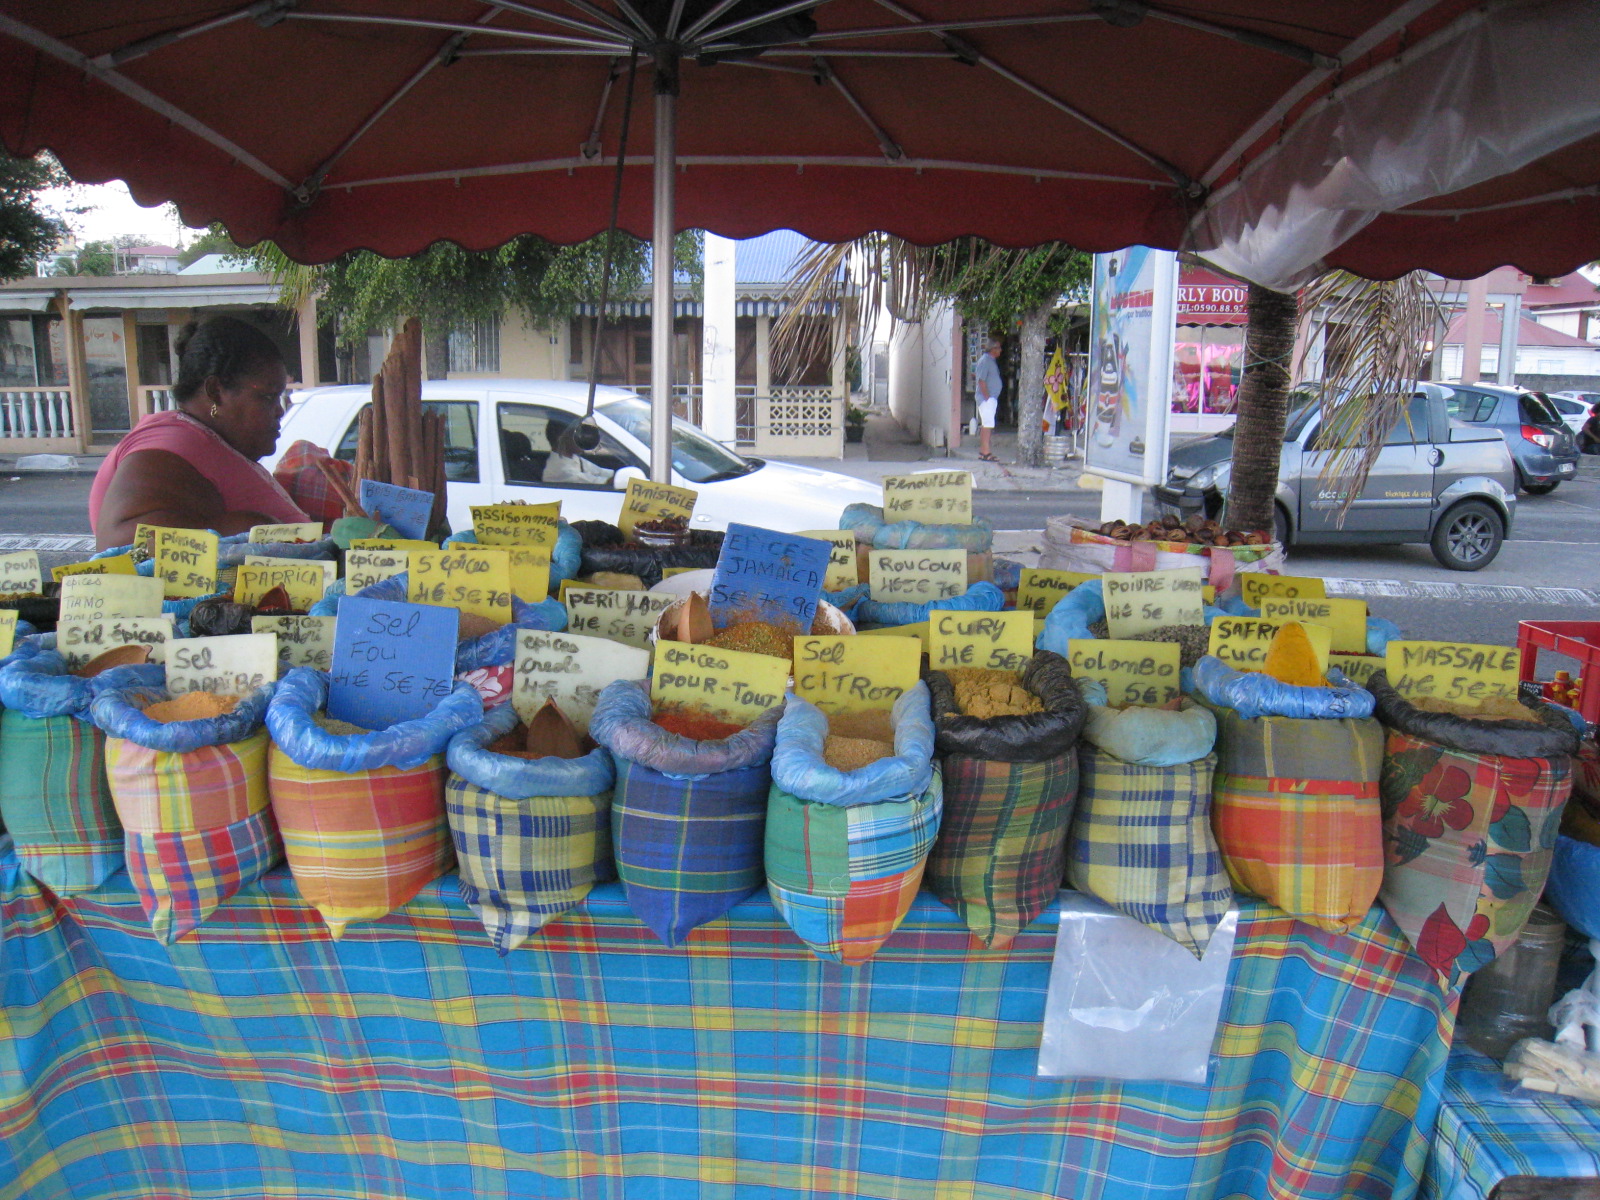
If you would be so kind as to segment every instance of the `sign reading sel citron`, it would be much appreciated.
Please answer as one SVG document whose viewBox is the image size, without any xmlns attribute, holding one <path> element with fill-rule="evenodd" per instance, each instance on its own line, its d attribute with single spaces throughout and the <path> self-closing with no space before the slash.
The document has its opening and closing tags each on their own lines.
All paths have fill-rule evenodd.
<svg viewBox="0 0 1600 1200">
<path fill-rule="evenodd" d="M 488 546 L 534 546 L 553 547 L 557 539 L 561 502 L 542 504 L 503 504 L 474 506 L 470 509 L 474 533 L 479 543 Z"/>
<path fill-rule="evenodd" d="M 1100 578 L 1095 574 L 1039 568 L 1024 568 L 1021 573 L 1017 597 L 1017 608 L 1031 610 L 1041 615 L 1047 615 L 1072 589 L 1085 582 Z"/>
<path fill-rule="evenodd" d="M 1218 616 L 1211 624 L 1208 652 L 1236 670 L 1262 671 L 1273 638 L 1288 621 L 1279 619 Z M 1330 661 L 1332 632 L 1327 626 L 1300 622 L 1316 657 L 1319 671 L 1325 674 Z"/>
<path fill-rule="evenodd" d="M 64 620 L 57 624 L 56 644 L 71 669 L 77 669 L 102 653 L 121 646 L 142 645 L 150 647 L 150 662 L 164 663 L 166 644 L 174 637 L 174 619 L 171 613 L 153 616 L 138 616 Z"/>
<path fill-rule="evenodd" d="M 1315 624 L 1329 628 L 1332 633 L 1332 649 L 1341 653 L 1359 654 L 1366 650 L 1367 603 L 1358 599 L 1298 599 L 1267 596 L 1260 605 L 1262 616 L 1269 619 Z"/>
<path fill-rule="evenodd" d="M 269 633 L 276 636 L 280 657 L 288 662 L 291 667 L 309 667 L 320 670 L 331 669 L 336 618 L 331 616 L 270 615 L 253 617 L 251 627 L 253 633 Z"/>
<path fill-rule="evenodd" d="M 815 530 L 801 532 L 799 536 L 828 542 L 832 548 L 824 584 L 824 591 L 837 592 L 856 585 L 859 581 L 857 542 L 852 530 Z"/>
<path fill-rule="evenodd" d="M 1106 686 L 1109 706 L 1118 708 L 1132 706 L 1157 707 L 1169 704 L 1180 697 L 1180 648 L 1176 643 L 1101 639 L 1068 639 L 1069 659 L 1074 677 L 1097 680 Z"/>
<path fill-rule="evenodd" d="M 1238 575 L 1242 597 L 1247 605 L 1259 610 L 1264 599 L 1271 598 L 1302 599 L 1316 599 L 1325 598 L 1325 586 L 1321 578 L 1277 575 L 1255 572 L 1243 572 Z"/>
<path fill-rule="evenodd" d="M 130 553 L 59 566 L 52 568 L 52 577 L 57 583 L 73 575 L 135 575 L 138 569 Z"/>
<path fill-rule="evenodd" d="M 174 697 L 194 690 L 228 696 L 243 696 L 277 678 L 278 656 L 276 635 L 269 633 L 253 633 L 237 635 L 176 639 L 167 643 L 166 672 L 168 690 Z"/>
<path fill-rule="evenodd" d="M 1428 641 L 1397 640 L 1388 643 L 1385 659 L 1386 676 L 1399 695 L 1409 698 L 1426 697 L 1471 706 L 1492 698 L 1516 698 L 1520 666 L 1520 651 L 1508 647 Z"/>
<path fill-rule="evenodd" d="M 1020 673 L 1033 656 L 1035 629 L 1034 614 L 1027 609 L 1009 612 L 975 612 L 933 611 L 929 618 L 930 640 L 929 659 L 931 668 L 941 670 L 968 668 L 1005 670 Z"/>
<path fill-rule="evenodd" d="M 883 479 L 884 520 L 890 523 L 910 520 L 938 524 L 972 524 L 972 475 L 964 471 L 934 471 L 900 476 L 888 476 Z"/>
<path fill-rule="evenodd" d="M 794 674 L 796 695 L 832 715 L 888 709 L 919 680 L 922 645 L 915 637 L 896 636 L 865 638 L 853 636 L 808 636 L 794 639 Z"/>
<path fill-rule="evenodd" d="M 1170 625 L 1199 625 L 1204 623 L 1201 570 L 1197 566 L 1168 570 L 1126 573 L 1104 573 L 1102 577 L 1108 632 L 1113 639 L 1125 639 Z"/>
<path fill-rule="evenodd" d="M 580 586 L 563 588 L 563 600 L 568 612 L 568 627 L 571 632 L 590 635 L 631 646 L 648 649 L 650 632 L 660 614 L 680 597 L 673 595 L 621 589 L 592 588 Z"/>
<path fill-rule="evenodd" d="M 504 548 L 458 547 L 447 550 L 413 551 L 409 554 L 408 599 L 411 603 L 450 607 L 502 624 L 511 622 L 511 594 L 509 554 Z"/>
<path fill-rule="evenodd" d="M 643 679 L 649 670 L 650 654 L 646 650 L 603 639 L 570 633 L 521 629 L 517 631 L 511 702 L 522 721 L 530 721 L 547 700 L 551 700 L 580 731 L 587 731 L 602 688 L 620 679 Z"/>
<path fill-rule="evenodd" d="M 874 601 L 909 601 L 921 603 L 962 595 L 967 591 L 967 554 L 962 549 L 944 550 L 875 550 L 869 553 L 869 591 Z"/>
<path fill-rule="evenodd" d="M 83 621 L 122 617 L 144 617 L 160 615 L 163 602 L 163 582 L 153 577 L 115 575 L 74 575 L 62 581 L 58 617 L 60 621 L 76 620 Z"/>
<path fill-rule="evenodd" d="M 732 724 L 748 725 L 767 711 L 782 704 L 789 673 L 789 661 L 771 656 L 670 641 L 657 641 L 654 652 L 651 700 L 656 710 L 693 707 Z"/>
<path fill-rule="evenodd" d="M 154 530 L 154 575 L 163 582 L 164 597 L 174 599 L 206 596 L 217 592 L 217 565 L 219 537 L 213 532 L 162 527 Z"/>
<path fill-rule="evenodd" d="M 629 480 L 624 496 L 617 525 L 625 536 L 631 536 L 635 525 L 642 522 L 669 516 L 691 517 L 698 495 L 696 490 L 652 482 L 635 477 Z"/>
</svg>

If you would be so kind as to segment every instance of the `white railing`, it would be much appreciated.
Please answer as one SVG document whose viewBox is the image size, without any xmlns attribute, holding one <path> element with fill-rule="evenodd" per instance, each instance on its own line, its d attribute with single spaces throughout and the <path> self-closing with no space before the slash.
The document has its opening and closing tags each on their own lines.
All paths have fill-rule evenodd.
<svg viewBox="0 0 1600 1200">
<path fill-rule="evenodd" d="M 71 391 L 66 388 L 0 388 L 0 439 L 68 439 L 76 437 Z"/>
<path fill-rule="evenodd" d="M 165 385 L 147 385 L 139 387 L 140 415 L 149 415 L 156 412 L 171 411 L 177 408 L 170 387 Z"/>
<path fill-rule="evenodd" d="M 755 398 L 753 444 L 758 454 L 777 456 L 814 457 L 843 457 L 843 435 L 844 399 L 831 385 L 774 385 L 768 395 Z"/>
</svg>

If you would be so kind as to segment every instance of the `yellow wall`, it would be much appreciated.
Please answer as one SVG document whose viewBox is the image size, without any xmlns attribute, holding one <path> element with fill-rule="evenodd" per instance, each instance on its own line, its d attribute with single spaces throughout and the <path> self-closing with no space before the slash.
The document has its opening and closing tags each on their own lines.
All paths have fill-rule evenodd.
<svg viewBox="0 0 1600 1200">
<path fill-rule="evenodd" d="M 512 313 L 502 318 L 500 334 L 500 370 L 496 372 L 451 372 L 450 379 L 502 378 L 567 379 L 567 358 L 566 331 L 563 327 L 555 330 L 530 328 L 521 315 Z"/>
</svg>

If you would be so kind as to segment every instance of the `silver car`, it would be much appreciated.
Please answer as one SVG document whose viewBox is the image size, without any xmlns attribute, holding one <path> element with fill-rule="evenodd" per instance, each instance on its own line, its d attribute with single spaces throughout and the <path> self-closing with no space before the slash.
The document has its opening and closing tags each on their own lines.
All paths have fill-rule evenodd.
<svg viewBox="0 0 1600 1200">
<path fill-rule="evenodd" d="M 1275 509 L 1275 536 L 1286 545 L 1429 543 L 1439 563 L 1454 570 L 1477 571 L 1493 561 L 1512 526 L 1516 503 L 1516 475 L 1512 457 L 1500 430 L 1451 419 L 1446 408 L 1451 388 L 1425 383 L 1416 385 L 1405 420 L 1398 421 L 1387 437 L 1363 489 L 1339 521 L 1345 494 L 1320 478 L 1333 451 L 1318 439 L 1323 426 L 1314 392 L 1293 392 L 1281 457 Z M 1223 508 L 1231 469 L 1232 429 L 1171 450 L 1168 480 L 1152 490 L 1161 511 L 1217 517 Z"/>
</svg>

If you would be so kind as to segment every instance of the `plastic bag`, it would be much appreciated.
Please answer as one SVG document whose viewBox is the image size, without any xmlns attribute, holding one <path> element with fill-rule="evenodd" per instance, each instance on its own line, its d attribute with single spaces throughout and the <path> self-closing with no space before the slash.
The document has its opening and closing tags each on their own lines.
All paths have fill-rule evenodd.
<svg viewBox="0 0 1600 1200">
<path fill-rule="evenodd" d="M 862 600 L 867 598 L 869 594 L 869 585 L 865 583 L 858 583 L 837 592 L 824 592 L 821 597 L 841 610 L 848 613 Z"/>
<path fill-rule="evenodd" d="M 1215 716 L 1207 709 L 1186 700 L 1178 711 L 1133 706 L 1120 710 L 1091 704 L 1082 737 L 1086 741 L 1126 763 L 1143 766 L 1167 767 L 1192 762 L 1209 755 L 1215 743 L 1217 727 Z"/>
<path fill-rule="evenodd" d="M 90 708 L 91 721 L 109 736 L 128 740 L 149 749 L 175 753 L 185 753 L 207 746 L 231 744 L 245 739 L 262 727 L 268 706 L 277 685 L 271 682 L 242 697 L 232 711 L 217 717 L 186 721 L 162 722 L 146 716 L 144 710 L 151 705 L 170 699 L 171 695 L 164 686 L 119 685 L 120 679 L 111 679 L 95 697 Z M 130 670 L 120 667 L 106 676 Z"/>
<path fill-rule="evenodd" d="M 1577 754 L 1580 736 L 1567 719 L 1542 702 L 1531 708 L 1529 720 L 1477 720 L 1450 713 L 1425 711 L 1414 707 L 1390 685 L 1385 671 L 1379 670 L 1368 678 L 1367 689 L 1374 697 L 1376 716 L 1387 727 L 1459 752 L 1517 758 L 1551 758 Z"/>
<path fill-rule="evenodd" d="M 653 723 L 648 681 L 618 680 L 604 687 L 589 726 L 591 737 L 618 757 L 643 765 L 672 778 L 693 779 L 770 762 L 783 706 L 774 707 L 745 729 L 723 740 L 699 741 L 670 732 Z"/>
<path fill-rule="evenodd" d="M 862 503 L 853 503 L 846 507 L 840 518 L 839 529 L 853 531 L 858 542 L 880 549 L 966 549 L 970 554 L 991 551 L 994 531 L 991 523 L 980 516 L 965 524 L 938 524 L 910 521 L 885 522 L 883 507 Z"/>
<path fill-rule="evenodd" d="M 960 715 L 948 676 L 943 671 L 930 671 L 927 680 L 932 695 L 937 753 L 962 755 L 1000 762 L 1040 762 L 1072 752 L 1087 717 L 1087 709 L 1065 658 L 1045 650 L 1036 654 L 1022 673 L 1022 685 L 1043 701 L 1044 712 L 983 718 Z"/>
<path fill-rule="evenodd" d="M 829 725 L 825 714 L 813 704 L 791 693 L 787 695 L 772 758 L 772 779 L 778 787 L 801 800 L 843 807 L 917 797 L 927 790 L 932 776 L 933 730 L 927 685 L 919 681 L 896 700 L 889 717 L 894 733 L 894 754 L 848 772 L 828 765 L 822 758 Z"/>
<path fill-rule="evenodd" d="M 894 626 L 915 624 L 928 619 L 931 611 L 1003 611 L 1006 599 L 999 588 L 986 580 L 971 584 L 964 595 L 922 603 L 903 601 L 878 602 L 868 596 L 861 598 L 855 606 L 854 620 L 868 626 Z"/>
<path fill-rule="evenodd" d="M 0 707 L 16 710 L 35 719 L 59 716 L 73 716 L 85 721 L 90 721 L 89 709 L 96 696 L 106 689 L 137 683 L 157 687 L 164 685 L 165 669 L 159 663 L 119 668 L 92 678 L 80 678 L 69 673 L 65 658 L 54 649 L 54 635 L 38 635 L 21 643 L 0 669 Z"/>
<path fill-rule="evenodd" d="M 1546 898 L 1568 924 L 1588 938 L 1600 940 L 1600 847 L 1564 834 L 1557 837 L 1546 888 Z"/>
<path fill-rule="evenodd" d="M 1106 618 L 1101 580 L 1087 580 L 1075 587 L 1053 607 L 1046 617 L 1043 629 L 1036 641 L 1037 648 L 1065 657 L 1069 657 L 1069 641 L 1095 637 L 1089 626 Z"/>
<path fill-rule="evenodd" d="M 267 708 L 266 725 L 276 746 L 302 768 L 350 773 L 388 766 L 403 770 L 415 769 L 442 752 L 455 734 L 479 722 L 483 709 L 478 693 L 470 684 L 457 683 L 449 695 L 424 717 L 396 724 L 385 730 L 363 734 L 341 735 L 324 730 L 314 717 L 326 707 L 329 674 L 309 668 L 295 668 L 280 680 Z"/>
<path fill-rule="evenodd" d="M 1600 1053 L 1600 937 L 1596 937 L 1588 947 L 1596 966 L 1582 986 L 1571 990 L 1553 1005 L 1549 1013 L 1549 1021 L 1555 1029 L 1554 1043 L 1593 1053 Z"/>
<path fill-rule="evenodd" d="M 1216 927 L 1202 959 L 1160 933 L 1084 894 L 1062 893 L 1055 957 L 1048 985 L 1037 1072 L 1038 1076 L 1205 1083 L 1237 929 L 1238 911 L 1231 908 Z"/>
<path fill-rule="evenodd" d="M 481 722 L 453 735 L 447 747 L 447 764 L 453 772 L 475 786 L 514 801 L 551 796 L 589 796 L 611 791 L 616 775 L 610 753 L 602 746 L 577 759 L 553 758 L 523 759 L 487 751 L 489 744 L 513 731 L 519 719 L 508 703 L 486 712 Z"/>
<path fill-rule="evenodd" d="M 714 568 L 719 558 L 724 535 L 721 531 L 691 530 L 688 545 L 667 549 L 657 549 L 623 544 L 619 530 L 614 543 L 611 538 L 612 527 L 599 522 L 579 522 L 579 531 L 583 539 L 580 567 L 580 574 L 589 575 L 602 571 L 633 575 L 640 578 L 646 589 L 652 588 L 661 581 L 664 568 Z"/>
<path fill-rule="evenodd" d="M 581 538 L 575 529 L 564 520 L 558 520 L 558 531 L 555 545 L 551 548 L 549 585 L 547 590 L 552 594 L 558 593 L 560 582 L 575 578 L 581 565 L 582 551 Z M 459 544 L 476 545 L 478 541 L 474 530 L 465 530 L 453 534 L 443 542 L 446 547 Z"/>
<path fill-rule="evenodd" d="M 1363 719 L 1372 716 L 1375 705 L 1372 693 L 1357 686 L 1304 687 L 1287 684 L 1262 673 L 1238 671 L 1210 654 L 1201 658 L 1194 671 L 1194 684 L 1211 704 L 1233 709 L 1242 717 L 1281 716 L 1297 718 Z"/>
</svg>

